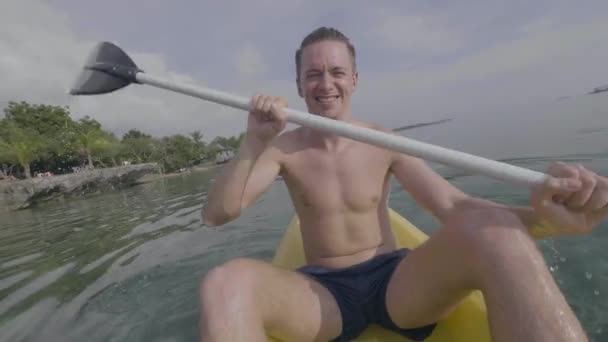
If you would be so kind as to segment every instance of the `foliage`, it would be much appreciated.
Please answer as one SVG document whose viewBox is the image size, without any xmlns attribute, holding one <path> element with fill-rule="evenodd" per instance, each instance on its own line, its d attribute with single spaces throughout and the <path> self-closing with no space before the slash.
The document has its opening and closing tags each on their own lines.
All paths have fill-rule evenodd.
<svg viewBox="0 0 608 342">
<path fill-rule="evenodd" d="M 181 168 L 191 166 L 201 159 L 195 141 L 183 135 L 179 134 L 168 137 L 163 137 L 159 142 L 157 148 L 158 153 L 157 156 L 157 161 L 162 164 L 164 170 L 169 171 L 179 170 Z"/>
<path fill-rule="evenodd" d="M 101 167 L 118 166 L 124 163 L 158 162 L 166 173 L 206 162 L 214 162 L 220 153 L 237 150 L 244 136 L 216 137 L 208 144 L 200 131 L 194 131 L 187 134 L 178 134 L 166 137 L 154 137 L 135 128 L 130 129 L 120 139 L 108 131 L 104 130 L 101 123 L 88 115 L 75 121 L 71 116 L 69 107 L 64 107 L 41 104 L 31 104 L 27 102 L 10 102 L 4 110 L 5 117 L 0 120 L 0 178 L 7 176 L 8 171 L 20 176 L 31 177 L 32 173 L 49 171 L 55 174 L 70 172 L 76 167 Z"/>
<path fill-rule="evenodd" d="M 14 164 L 18 164 L 24 169 L 24 173 L 27 178 L 31 178 L 30 164 L 36 159 L 42 157 L 44 150 L 43 140 L 40 134 L 34 129 L 20 127 L 12 120 L 4 119 L 0 125 L 0 162 Z"/>
</svg>

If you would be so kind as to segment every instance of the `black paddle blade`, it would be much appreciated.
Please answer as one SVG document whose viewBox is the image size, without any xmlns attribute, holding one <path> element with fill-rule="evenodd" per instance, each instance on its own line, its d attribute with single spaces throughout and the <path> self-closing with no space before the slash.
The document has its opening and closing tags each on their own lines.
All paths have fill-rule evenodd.
<svg viewBox="0 0 608 342">
<path fill-rule="evenodd" d="M 108 42 L 102 42 L 97 44 L 86 60 L 85 65 L 69 93 L 73 95 L 91 95 L 108 93 L 124 87 L 132 83 L 138 83 L 135 76 L 137 72 L 142 72 L 125 52 L 117 46 Z"/>
</svg>

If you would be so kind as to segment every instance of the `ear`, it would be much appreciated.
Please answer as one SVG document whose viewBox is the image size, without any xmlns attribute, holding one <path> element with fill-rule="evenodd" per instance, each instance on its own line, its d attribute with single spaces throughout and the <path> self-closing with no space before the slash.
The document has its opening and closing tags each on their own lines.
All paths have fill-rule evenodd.
<svg viewBox="0 0 608 342">
<path fill-rule="evenodd" d="M 301 87 L 299 81 L 300 83 L 300 80 L 298 76 L 296 79 L 297 91 L 299 96 L 302 97 L 303 97 L 303 95 Z"/>
<path fill-rule="evenodd" d="M 353 90 L 355 90 L 358 84 L 358 73 L 356 70 L 353 75 Z"/>
</svg>

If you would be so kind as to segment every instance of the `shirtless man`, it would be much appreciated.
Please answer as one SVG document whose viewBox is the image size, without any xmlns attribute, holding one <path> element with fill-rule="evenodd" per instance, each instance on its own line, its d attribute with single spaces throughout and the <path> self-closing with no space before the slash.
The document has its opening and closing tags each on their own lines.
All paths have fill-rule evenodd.
<svg viewBox="0 0 608 342">
<path fill-rule="evenodd" d="M 585 333 L 553 279 L 533 238 L 590 232 L 608 214 L 608 181 L 581 167 L 557 163 L 548 170 L 554 177 L 543 186 L 531 191 L 531 207 L 509 207 L 467 195 L 443 179 L 420 159 L 304 127 L 282 133 L 285 126 L 285 100 L 277 97 L 257 95 L 252 98 L 246 137 L 237 155 L 224 169 L 213 185 L 202 213 L 205 225 L 220 225 L 233 220 L 265 191 L 278 175 L 283 176 L 298 215 L 308 265 L 296 271 L 285 270 L 258 260 L 236 259 L 216 267 L 207 273 L 200 284 L 201 336 L 202 341 L 266 341 L 266 331 L 286 341 L 347 341 L 356 337 L 372 322 L 420 341 L 430 335 L 436 323 L 445 317 L 475 288 L 483 291 L 488 308 L 491 331 L 494 341 L 584 341 Z M 298 94 L 305 100 L 309 113 L 388 132 L 383 128 L 354 120 L 351 111 L 351 97 L 357 85 L 355 50 L 346 37 L 337 30 L 322 27 L 305 38 L 296 54 Z M 389 225 L 387 209 L 390 175 L 394 175 L 406 191 L 441 222 L 442 226 L 426 243 L 412 251 L 397 249 Z"/>
</svg>

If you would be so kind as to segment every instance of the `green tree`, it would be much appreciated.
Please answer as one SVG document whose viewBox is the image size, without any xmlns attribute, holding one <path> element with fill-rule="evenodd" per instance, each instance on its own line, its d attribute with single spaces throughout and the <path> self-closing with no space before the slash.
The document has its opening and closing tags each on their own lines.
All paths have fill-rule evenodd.
<svg viewBox="0 0 608 342">
<path fill-rule="evenodd" d="M 151 136 L 140 131 L 136 129 L 131 129 L 126 133 L 124 134 L 122 139 L 123 141 L 128 139 L 143 138 L 152 138 Z"/>
<path fill-rule="evenodd" d="M 35 171 L 39 170 L 56 172 L 69 169 L 74 166 L 81 165 L 83 158 L 90 168 L 95 164 L 103 166 L 109 165 L 116 166 L 123 160 L 142 162 L 158 161 L 163 169 L 170 171 L 199 163 L 203 160 L 215 160 L 218 153 L 237 151 L 244 137 L 244 133 L 230 137 L 217 137 L 209 143 L 205 143 L 202 132 L 198 131 L 159 138 L 155 138 L 135 128 L 129 130 L 119 139 L 105 130 L 99 122 L 88 116 L 75 122 L 70 116 L 69 107 L 56 106 L 23 102 L 10 102 L 4 111 L 6 118 L 0 121 L 0 176 L 5 176 L 14 167 L 22 167 L 28 177 Z"/>
<path fill-rule="evenodd" d="M 211 160 L 215 160 L 219 153 L 230 152 L 234 153 L 238 150 L 245 136 L 244 132 L 236 136 L 228 137 L 218 136 L 213 139 L 210 144 L 206 145 L 206 159 Z"/>
<path fill-rule="evenodd" d="M 102 130 L 101 125 L 98 121 L 87 116 L 86 116 L 78 121 L 75 131 L 75 145 L 77 150 L 81 155 L 86 156 L 89 168 L 94 168 L 93 159 L 93 154 L 101 152 L 107 144 L 108 134 Z"/>
<path fill-rule="evenodd" d="M 196 156 L 197 154 L 196 162 L 199 163 L 205 156 L 206 143 L 203 140 L 203 136 L 200 131 L 196 130 L 198 131 L 191 132 L 190 135 L 194 143 L 193 148 L 193 152 Z"/>
<path fill-rule="evenodd" d="M 154 155 L 157 162 L 162 165 L 163 169 L 168 172 L 178 170 L 181 168 L 190 166 L 196 163 L 201 158 L 196 149 L 196 145 L 192 139 L 184 135 L 177 134 L 168 137 L 164 137 L 160 140 L 156 140 L 157 144 L 156 145 L 157 147 Z"/>
<path fill-rule="evenodd" d="M 73 130 L 75 124 L 70 115 L 69 108 L 42 104 L 31 104 L 23 101 L 21 102 L 9 102 L 8 106 L 4 109 L 6 119 L 11 121 L 21 128 L 34 130 L 38 132 L 40 136 L 44 138 L 47 151 L 57 155 L 70 152 L 65 148 L 69 147 L 70 134 Z"/>
<path fill-rule="evenodd" d="M 0 152 L 0 157 L 5 161 L 13 164 L 17 163 L 23 168 L 26 178 L 31 178 L 31 174 L 30 163 L 43 155 L 44 149 L 43 139 L 37 131 L 32 129 L 27 129 L 20 127 L 13 120 L 5 119 L 0 122 Z"/>
<path fill-rule="evenodd" d="M 150 135 L 143 133 L 135 129 L 130 129 L 127 133 L 123 135 L 122 142 L 124 149 L 124 156 L 129 159 L 135 159 L 139 163 L 152 161 L 152 157 L 155 153 L 155 145 L 153 139 Z"/>
<path fill-rule="evenodd" d="M 190 136 L 196 145 L 200 146 L 204 146 L 203 137 L 202 133 L 198 130 L 190 133 Z"/>
<path fill-rule="evenodd" d="M 98 141 L 98 143 L 96 146 L 96 153 L 99 157 L 98 162 L 103 165 L 105 165 L 105 162 L 111 162 L 112 166 L 119 166 L 118 160 L 120 155 L 123 153 L 124 149 L 123 145 L 114 135 L 110 133 L 104 132 L 104 138 Z"/>
<path fill-rule="evenodd" d="M 32 171 L 38 170 L 58 172 L 67 169 L 71 166 L 78 164 L 78 158 L 74 143 L 75 129 L 76 123 L 71 119 L 68 107 L 55 106 L 43 104 L 31 104 L 24 101 L 20 102 L 10 102 L 4 110 L 6 118 L 22 129 L 37 131 L 43 142 L 43 152 L 36 159 L 31 162 Z"/>
</svg>

